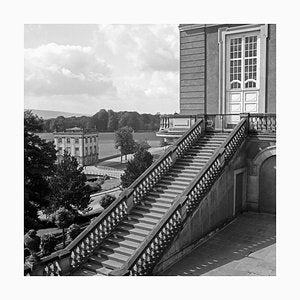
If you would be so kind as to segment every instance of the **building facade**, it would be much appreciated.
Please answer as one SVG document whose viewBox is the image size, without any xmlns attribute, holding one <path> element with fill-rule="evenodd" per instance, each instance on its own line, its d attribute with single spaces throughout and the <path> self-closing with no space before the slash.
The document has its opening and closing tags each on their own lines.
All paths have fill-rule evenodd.
<svg viewBox="0 0 300 300">
<path fill-rule="evenodd" d="M 162 115 L 160 130 L 156 135 L 171 139 L 175 132 L 181 131 L 181 134 L 194 123 L 192 116 L 207 114 L 231 114 L 231 116 L 226 117 L 228 122 L 236 123 L 239 117 L 232 114 L 247 113 L 276 113 L 276 24 L 184 24 L 179 26 L 180 40 L 180 115 Z"/>
<path fill-rule="evenodd" d="M 99 145 L 99 139 L 97 131 L 83 131 L 81 128 L 75 127 L 67 129 L 65 132 L 58 132 L 54 133 L 54 141 L 55 147 L 58 152 L 57 157 L 58 162 L 61 161 L 65 150 L 77 159 L 78 163 L 83 166 L 88 165 L 94 164 L 98 161 Z"/>
</svg>

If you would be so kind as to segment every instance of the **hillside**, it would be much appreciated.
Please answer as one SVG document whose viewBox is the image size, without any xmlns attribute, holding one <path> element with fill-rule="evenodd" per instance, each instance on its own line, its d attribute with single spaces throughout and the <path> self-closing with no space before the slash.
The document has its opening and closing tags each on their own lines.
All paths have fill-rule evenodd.
<svg viewBox="0 0 300 300">
<path fill-rule="evenodd" d="M 75 117 L 86 116 L 90 116 L 87 114 L 81 114 L 77 113 L 63 112 L 59 111 L 43 110 L 31 109 L 32 112 L 40 117 L 41 117 L 45 120 L 47 119 L 56 118 L 60 116 L 66 117 L 70 117 L 75 116 Z"/>
</svg>

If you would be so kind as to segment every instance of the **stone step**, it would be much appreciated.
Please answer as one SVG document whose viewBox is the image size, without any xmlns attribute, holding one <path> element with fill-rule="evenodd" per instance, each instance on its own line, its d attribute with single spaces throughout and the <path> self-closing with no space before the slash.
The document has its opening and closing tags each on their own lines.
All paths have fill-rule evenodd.
<svg viewBox="0 0 300 300">
<path fill-rule="evenodd" d="M 167 202 L 156 200 L 148 199 L 143 201 L 146 207 L 147 206 L 152 207 L 156 207 L 160 208 L 169 209 L 171 206 L 172 202 L 170 201 L 171 202 Z"/>
<path fill-rule="evenodd" d="M 155 220 L 156 220 L 156 225 L 157 223 L 160 219 L 161 219 L 164 214 L 165 213 L 157 214 L 159 213 L 154 213 L 147 210 L 143 210 L 142 208 L 142 210 L 136 207 L 132 210 L 131 215 L 136 216 L 134 215 L 138 215 Z"/>
<path fill-rule="evenodd" d="M 144 206 L 140 204 L 136 206 L 136 210 L 137 209 L 143 212 L 149 213 L 149 211 L 152 215 L 154 214 L 158 216 L 160 215 L 160 218 L 165 214 L 168 209 L 164 208 L 153 207 L 145 206 Z"/>
<path fill-rule="evenodd" d="M 202 168 L 204 165 L 204 164 L 200 166 L 201 165 L 187 164 L 179 164 L 173 167 L 174 170 L 191 170 L 199 172 Z"/>
<path fill-rule="evenodd" d="M 151 224 L 143 222 L 137 219 L 128 219 L 122 222 L 128 226 L 132 225 L 133 227 L 133 225 L 138 228 L 140 228 L 146 230 L 146 229 L 150 231 L 151 230 L 155 227 L 155 224 Z"/>
<path fill-rule="evenodd" d="M 104 267 L 100 262 L 93 260 L 91 260 L 91 257 L 81 266 L 85 269 L 91 272 L 93 272 L 97 274 L 102 274 L 102 272 L 101 272 Z"/>
<path fill-rule="evenodd" d="M 182 174 L 187 173 L 195 174 L 200 173 L 198 172 L 202 169 L 200 168 L 195 168 L 188 166 L 184 166 L 186 167 L 174 167 L 172 170 L 179 173 L 184 173 Z"/>
<path fill-rule="evenodd" d="M 87 269 L 84 268 L 84 267 L 80 267 L 70 274 L 73 276 L 97 276 L 98 274 L 94 271 Z"/>
<path fill-rule="evenodd" d="M 173 185 L 176 186 L 181 187 L 185 187 L 189 184 L 190 180 L 188 179 L 179 180 L 178 178 L 178 180 L 174 178 L 172 178 L 168 175 L 166 175 L 158 182 L 161 184 Z"/>
<path fill-rule="evenodd" d="M 129 248 L 135 250 L 139 247 L 140 243 L 141 242 L 135 242 L 127 240 L 126 240 L 123 238 L 121 238 L 112 236 L 107 239 L 108 242 L 113 243 L 118 246 L 121 246 Z"/>
<path fill-rule="evenodd" d="M 160 182 L 156 185 L 157 191 L 165 190 L 166 191 L 170 191 L 171 193 L 171 190 L 174 194 L 177 193 L 177 194 L 182 192 L 185 188 L 185 185 L 181 185 L 179 184 L 175 185 L 174 183 L 172 184 L 162 183 Z"/>
<path fill-rule="evenodd" d="M 190 149 L 189 152 L 188 150 L 186 154 L 193 155 L 194 155 L 194 154 L 198 156 L 202 154 L 209 153 L 211 154 L 214 153 L 215 149 L 205 149 L 201 148 L 203 149 L 196 149 L 198 150 Z"/>
<path fill-rule="evenodd" d="M 138 222 L 147 223 L 147 224 L 155 226 L 157 224 L 158 220 L 158 219 L 150 217 L 143 216 L 145 215 L 131 213 L 129 217 L 128 218 L 129 221 Z"/>
<path fill-rule="evenodd" d="M 119 253 L 125 255 L 132 255 L 135 250 L 135 249 L 130 248 L 118 245 L 114 243 L 108 242 L 105 240 L 98 249 L 97 251 L 107 252 L 108 250 L 110 253 L 114 252 Z"/>
<path fill-rule="evenodd" d="M 174 167 L 192 167 L 196 168 L 196 167 L 200 169 L 205 165 L 205 162 L 201 162 L 187 161 L 180 161 L 176 162 L 176 163 Z"/>
<path fill-rule="evenodd" d="M 177 198 L 175 196 L 173 199 L 165 198 L 157 198 L 153 199 L 155 198 L 146 197 L 144 201 L 144 202 L 148 201 L 153 203 L 164 204 L 171 206 L 171 204 L 175 201 L 173 200 Z"/>
<path fill-rule="evenodd" d="M 125 224 L 121 224 L 118 226 L 118 230 L 119 229 L 125 232 L 133 234 L 142 236 L 143 237 L 148 236 L 149 234 L 149 230 L 145 230 L 140 228 L 136 228 L 135 226 L 128 226 Z"/>
<path fill-rule="evenodd" d="M 172 176 L 177 178 L 178 177 L 183 178 L 192 179 L 194 178 L 194 174 L 193 174 L 186 172 L 181 171 L 179 172 L 175 170 L 171 170 L 169 173 L 171 176 L 172 174 Z"/>
<path fill-rule="evenodd" d="M 169 187 L 165 185 L 164 187 L 158 186 L 158 184 L 152 188 L 151 193 L 155 193 L 171 195 L 177 195 L 179 193 L 181 189 L 180 190 L 176 189 L 172 189 L 172 186 L 169 186 Z"/>
<path fill-rule="evenodd" d="M 95 251 L 93 255 L 89 258 L 93 261 L 95 260 L 96 261 L 102 263 L 103 259 L 106 260 L 108 259 L 114 261 L 119 262 L 123 264 L 130 258 L 130 255 L 126 255 L 115 252 L 108 251 L 103 249 L 101 250 L 102 249 Z"/>
<path fill-rule="evenodd" d="M 160 198 L 174 199 L 178 193 L 175 193 L 161 192 L 156 191 L 152 192 L 152 191 L 146 196 L 153 199 Z"/>
<path fill-rule="evenodd" d="M 95 257 L 93 256 L 89 258 L 89 259 L 84 265 L 85 268 L 87 268 L 87 264 L 88 264 L 92 267 L 90 269 L 94 270 L 98 273 L 99 273 L 103 270 L 101 267 L 101 266 L 104 267 L 114 270 L 114 269 L 118 269 L 122 267 L 123 265 L 123 263 L 119 261 L 117 261 L 110 259 Z M 96 268 L 97 264 L 100 266 L 100 267 Z"/>
<path fill-rule="evenodd" d="M 113 231 L 113 235 L 116 237 L 123 238 L 127 240 L 132 241 L 138 243 L 142 242 L 145 238 L 147 236 L 143 236 L 135 234 L 134 234 L 130 232 L 125 231 L 118 228 Z"/>
</svg>

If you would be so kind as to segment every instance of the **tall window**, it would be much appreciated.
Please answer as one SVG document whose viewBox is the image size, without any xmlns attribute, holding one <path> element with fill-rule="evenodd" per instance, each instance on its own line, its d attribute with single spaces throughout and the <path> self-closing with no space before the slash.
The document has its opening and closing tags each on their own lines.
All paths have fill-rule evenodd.
<svg viewBox="0 0 300 300">
<path fill-rule="evenodd" d="M 231 39 L 230 44 L 230 83 L 231 89 L 237 88 L 241 88 L 241 76 L 242 56 L 242 38 L 234 38 L 236 39 Z"/>
<path fill-rule="evenodd" d="M 230 89 L 240 89 L 257 88 L 258 83 L 257 72 L 258 64 L 257 41 L 257 35 L 250 35 L 252 36 L 247 36 L 235 38 L 230 39 L 230 55 L 229 59 L 230 69 Z"/>
<path fill-rule="evenodd" d="M 94 146 L 94 153 L 96 154 L 97 153 L 96 148 L 96 146 Z"/>
<path fill-rule="evenodd" d="M 244 69 L 245 77 L 245 88 L 252 88 L 256 87 L 257 73 L 257 36 L 250 36 L 245 38 L 245 71 Z"/>
<path fill-rule="evenodd" d="M 79 147 L 75 147 L 75 155 L 77 155 L 78 157 L 79 153 Z"/>
<path fill-rule="evenodd" d="M 62 138 L 58 138 L 58 143 L 62 143 Z"/>
<path fill-rule="evenodd" d="M 67 143 L 70 143 L 70 138 L 67 138 Z"/>
<path fill-rule="evenodd" d="M 78 144 L 79 142 L 79 138 L 75 138 L 75 143 Z"/>
</svg>

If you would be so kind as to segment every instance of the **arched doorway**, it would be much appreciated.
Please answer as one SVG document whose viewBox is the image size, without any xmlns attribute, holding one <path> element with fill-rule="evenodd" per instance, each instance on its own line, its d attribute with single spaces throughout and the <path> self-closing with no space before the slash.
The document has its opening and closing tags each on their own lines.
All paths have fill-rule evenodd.
<svg viewBox="0 0 300 300">
<path fill-rule="evenodd" d="M 259 175 L 259 211 L 263 212 L 275 214 L 276 212 L 276 156 L 274 155 L 263 161 L 260 168 Z"/>
</svg>

